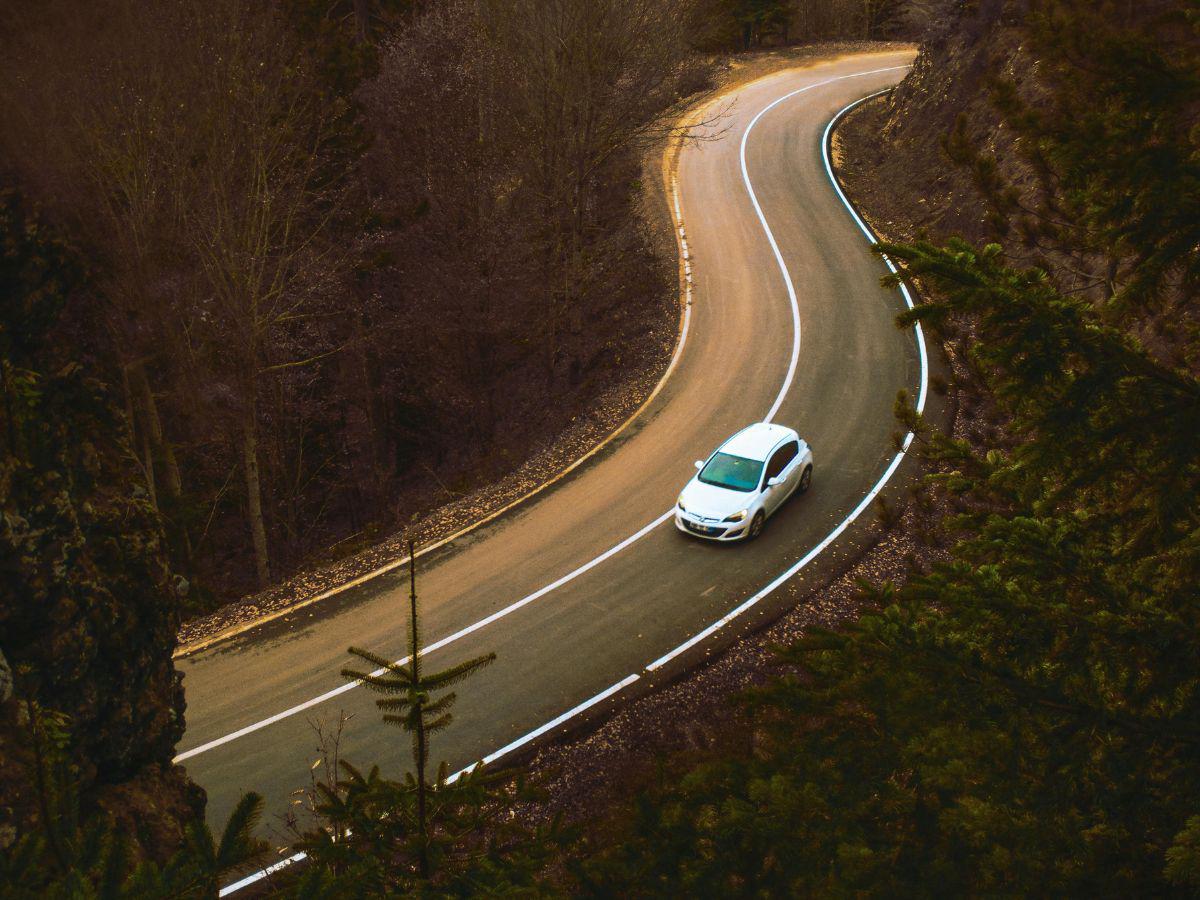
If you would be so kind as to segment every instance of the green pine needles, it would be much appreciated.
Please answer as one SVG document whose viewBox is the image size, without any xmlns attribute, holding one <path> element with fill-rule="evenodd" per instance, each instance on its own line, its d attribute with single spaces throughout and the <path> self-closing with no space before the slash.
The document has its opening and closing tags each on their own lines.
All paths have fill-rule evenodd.
<svg viewBox="0 0 1200 900">
<path fill-rule="evenodd" d="M 415 577 L 415 547 L 409 543 L 409 657 L 396 663 L 362 648 L 350 648 L 351 654 L 377 668 L 368 673 L 348 668 L 342 673 L 384 696 L 376 701 L 384 722 L 410 735 L 412 768 L 399 780 L 384 778 L 378 764 L 365 771 L 344 760 L 338 761 L 339 778 L 333 783 L 318 783 L 314 810 L 320 826 L 304 834 L 297 846 L 308 854 L 311 864 L 295 887 L 297 897 L 385 897 L 411 893 L 426 896 L 463 896 L 486 892 L 535 896 L 545 892 L 543 880 L 547 862 L 568 837 L 558 821 L 528 829 L 514 813 L 517 806 L 538 796 L 521 778 L 484 770 L 481 763 L 452 781 L 445 761 L 438 764 L 431 778 L 430 737 L 450 726 L 457 694 L 452 689 L 495 660 L 495 654 L 482 655 L 434 673 L 425 672 Z"/>
<path fill-rule="evenodd" d="M 364 673 L 349 669 L 342 670 L 342 676 L 363 682 L 373 690 L 387 696 L 376 701 L 384 722 L 398 727 L 411 735 L 413 764 L 415 769 L 413 783 L 417 799 L 418 865 L 420 876 L 427 879 L 430 873 L 428 797 L 431 786 L 427 780 L 430 735 L 447 728 L 453 719 L 450 710 L 458 696 L 452 691 L 436 698 L 434 694 L 460 683 L 495 660 L 495 654 L 491 653 L 465 661 L 440 672 L 425 674 L 421 667 L 422 645 L 420 640 L 419 621 L 415 579 L 415 544 L 409 542 L 410 595 L 409 656 L 406 663 L 393 662 L 364 649 L 351 647 L 350 653 L 378 667 L 375 672 Z M 440 772 L 437 786 L 444 787 L 445 778 Z"/>
</svg>

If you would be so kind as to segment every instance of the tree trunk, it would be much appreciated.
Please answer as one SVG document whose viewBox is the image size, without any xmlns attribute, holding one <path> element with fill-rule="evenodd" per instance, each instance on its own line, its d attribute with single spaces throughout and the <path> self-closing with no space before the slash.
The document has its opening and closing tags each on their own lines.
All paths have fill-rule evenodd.
<svg viewBox="0 0 1200 900">
<path fill-rule="evenodd" d="M 165 439 L 160 417 L 157 410 L 157 404 L 146 374 L 144 364 L 139 362 L 130 367 L 130 373 L 134 390 L 145 421 L 143 430 L 156 458 L 161 459 L 164 472 L 167 494 L 173 499 L 180 499 L 182 492 L 182 483 L 177 459 L 169 442 Z"/>
<path fill-rule="evenodd" d="M 573 191 L 572 206 L 572 213 L 565 283 L 569 291 L 567 315 L 571 334 L 577 336 L 582 333 L 584 321 L 582 303 L 583 293 L 582 289 L 584 274 L 584 245 L 586 190 L 583 184 L 576 184 Z"/>
<path fill-rule="evenodd" d="M 182 480 L 179 465 L 171 442 L 166 439 L 157 407 L 157 403 L 146 373 L 144 363 L 139 361 L 123 368 L 126 398 L 126 410 L 131 436 L 140 430 L 147 484 L 152 503 L 163 519 L 171 536 L 177 538 L 183 554 L 182 562 L 190 577 L 193 569 L 193 551 L 186 523 L 180 520 L 177 509 L 182 498 Z M 169 501 L 165 514 L 159 500 L 157 468 L 160 463 L 163 471 L 165 492 Z M 135 428 L 135 414 L 141 421 L 141 429 Z"/>
<path fill-rule="evenodd" d="M 23 457 L 18 447 L 17 428 L 8 381 L 9 363 L 7 359 L 0 359 L 0 386 L 2 386 L 4 397 L 4 405 L 8 443 L 8 453 L 19 460 Z"/>
<path fill-rule="evenodd" d="M 427 741 L 423 723 L 424 709 L 418 711 L 416 718 L 417 726 L 417 779 L 418 821 L 420 836 L 419 853 L 418 857 L 420 877 L 427 881 L 430 875 L 429 868 L 428 842 L 426 769 Z"/>
<path fill-rule="evenodd" d="M 356 24 L 356 35 L 357 41 L 361 44 L 365 44 L 369 42 L 370 38 L 370 0 L 354 0 L 353 7 Z"/>
<path fill-rule="evenodd" d="M 263 514 L 259 464 L 256 403 L 251 397 L 244 423 L 242 439 L 243 467 L 247 497 L 247 509 L 248 523 L 251 533 L 255 559 L 257 581 L 260 589 L 266 588 L 270 581 L 269 554 Z"/>
<path fill-rule="evenodd" d="M 417 816 L 420 837 L 418 859 L 420 876 L 424 881 L 429 879 L 426 767 L 428 738 L 425 732 L 423 701 L 418 699 L 419 708 L 415 709 L 416 730 L 414 743 L 418 807 Z M 413 689 L 422 691 L 420 667 L 421 650 L 415 581 L 415 541 L 408 540 L 410 588 L 410 665 Z"/>
<path fill-rule="evenodd" d="M 379 397 L 372 374 L 372 367 L 368 352 L 369 342 L 367 329 L 363 314 L 363 303 L 358 303 L 353 320 L 353 343 L 361 388 L 362 405 L 366 421 L 366 434 L 364 438 L 368 446 L 371 469 L 370 505 L 373 510 L 378 500 L 379 492 L 384 490 L 389 476 L 384 463 L 386 449 L 383 436 L 389 432 L 381 424 L 386 416 L 379 411 Z M 356 486 L 361 494 L 365 494 L 360 479 L 356 479 Z"/>
<path fill-rule="evenodd" d="M 131 380 L 129 374 L 129 364 L 121 363 L 121 369 L 123 396 L 123 412 L 126 422 L 131 448 L 134 444 L 136 428 L 133 396 Z"/>
<path fill-rule="evenodd" d="M 1106 270 L 1105 277 L 1105 281 L 1104 298 L 1105 302 L 1110 301 L 1118 291 L 1117 282 L 1120 270 L 1120 260 L 1116 257 L 1110 257 Z"/>
<path fill-rule="evenodd" d="M 158 502 L 153 449 L 149 429 L 141 428 L 142 446 L 143 467 L 145 475 L 146 485 L 150 501 L 155 510 L 161 513 Z"/>
</svg>

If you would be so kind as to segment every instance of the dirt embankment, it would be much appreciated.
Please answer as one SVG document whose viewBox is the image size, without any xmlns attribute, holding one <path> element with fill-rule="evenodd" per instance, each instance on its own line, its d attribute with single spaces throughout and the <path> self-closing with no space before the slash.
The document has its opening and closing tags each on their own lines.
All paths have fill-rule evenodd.
<svg viewBox="0 0 1200 900">
<path fill-rule="evenodd" d="M 1025 21 L 1029 13 L 1029 0 L 980 0 L 940 24 L 924 41 L 912 72 L 892 93 L 862 106 L 847 117 L 834 141 L 847 191 L 881 236 L 898 242 L 924 238 L 940 243 L 957 236 L 977 245 L 999 241 L 1012 265 L 1045 267 L 1063 289 L 1098 299 L 1108 261 L 1056 243 L 1043 226 L 1058 195 L 1052 175 L 1032 163 L 1026 137 L 1008 121 L 998 106 L 1000 84 L 1010 87 L 1018 103 L 1033 109 L 1043 106 L 1050 92 L 1045 68 L 1031 45 Z"/>
<path fill-rule="evenodd" d="M 936 240 L 957 235 L 976 242 L 996 238 L 998 223 L 990 221 L 988 204 L 976 171 L 951 161 L 946 147 L 957 127 L 977 150 L 999 160 L 1006 180 L 1035 190 L 1028 168 L 1020 160 L 1018 136 L 999 119 L 987 86 L 997 74 L 1023 82 L 1036 65 L 1023 51 L 1016 28 L 1007 21 L 1006 9 L 1019 4 L 1006 0 L 986 0 L 923 42 L 912 71 L 892 93 L 858 108 L 843 121 L 834 142 L 845 190 L 882 237 L 905 241 L 924 235 Z"/>
</svg>

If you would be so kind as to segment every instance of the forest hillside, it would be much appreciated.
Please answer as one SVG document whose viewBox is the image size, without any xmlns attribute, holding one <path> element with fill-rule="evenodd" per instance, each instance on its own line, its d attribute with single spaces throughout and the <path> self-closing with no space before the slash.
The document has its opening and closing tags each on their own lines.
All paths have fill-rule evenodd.
<svg viewBox="0 0 1200 900">
<path fill-rule="evenodd" d="M 898 88 L 847 117 L 835 136 L 839 174 L 920 302 L 898 325 L 921 324 L 942 356 L 957 423 L 941 434 L 897 397 L 898 424 L 914 431 L 927 472 L 905 509 L 880 512 L 921 546 L 900 578 L 861 586 L 862 619 L 779 648 L 778 665 L 746 696 L 718 698 L 748 739 L 661 763 L 652 780 L 566 824 L 535 783 L 484 773 L 452 783 L 428 756 L 427 731 L 446 726 L 456 684 L 492 660 L 485 655 L 432 674 L 419 672 L 414 600 L 411 666 L 355 651 L 386 676 L 346 671 L 391 694 L 380 707 L 412 748 L 416 776 L 390 782 L 367 760 L 317 773 L 307 801 L 322 827 L 294 835 L 310 865 L 281 891 L 325 897 L 506 893 L 597 896 L 1017 894 L 1186 897 L 1200 890 L 1200 325 L 1200 16 L 1194 0 L 575 0 L 99 1 L 16 2 L 0 27 L 0 415 L 0 894 L 23 897 L 212 896 L 233 866 L 273 857 L 255 837 L 262 801 L 248 792 L 220 835 L 203 823 L 204 796 L 172 762 L 187 710 L 172 656 L 181 619 L 286 578 L 336 547 L 358 548 L 513 468 L 636 371 L 658 372 L 669 355 L 679 308 L 673 261 L 660 258 L 639 210 L 645 161 L 730 56 L 805 40 L 921 37 L 916 68 Z"/>
</svg>

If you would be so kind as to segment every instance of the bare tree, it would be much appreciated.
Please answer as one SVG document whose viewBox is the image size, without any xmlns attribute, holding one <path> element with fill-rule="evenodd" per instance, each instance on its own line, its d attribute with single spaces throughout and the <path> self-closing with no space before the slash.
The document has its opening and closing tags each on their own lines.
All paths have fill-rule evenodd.
<svg viewBox="0 0 1200 900">
<path fill-rule="evenodd" d="M 314 294 L 327 279 L 333 256 L 323 237 L 334 198 L 322 192 L 319 180 L 324 127 L 314 102 L 315 88 L 286 46 L 280 54 L 279 28 L 273 17 L 234 3 L 243 27 L 226 33 L 212 33 L 212 58 L 206 74 L 197 79 L 202 88 L 192 102 L 209 109 L 209 118 L 188 150 L 198 156 L 182 192 L 195 201 L 184 217 L 203 276 L 198 330 L 210 340 L 219 371 L 230 379 L 236 398 L 234 441 L 240 446 L 247 515 L 259 584 L 265 587 L 270 581 L 270 556 L 262 498 L 260 421 L 263 377 L 315 363 L 338 349 L 305 347 L 298 356 L 287 340 L 290 330 L 314 316 Z"/>
<path fill-rule="evenodd" d="M 65 26 L 49 32 L 25 7 L 18 11 L 0 102 L 12 127 L 5 131 L 6 154 L 43 198 L 58 204 L 89 243 L 102 250 L 106 262 L 95 274 L 113 313 L 106 322 L 120 362 L 128 416 L 142 450 L 142 463 L 152 498 L 157 504 L 160 484 L 174 501 L 182 493 L 182 479 L 172 443 L 166 436 L 149 365 L 170 345 L 172 329 L 164 327 L 162 290 L 179 264 L 180 206 L 172 192 L 165 148 L 179 112 L 175 100 L 185 88 L 179 80 L 181 47 L 176 39 L 181 30 L 176 8 L 166 5 L 136 12 L 126 3 L 101 3 L 98 19 L 59 12 Z M 54 16 L 54 3 L 40 15 Z"/>
<path fill-rule="evenodd" d="M 345 28 L 344 43 L 327 43 L 284 19 L 277 4 L 242 0 L 99 0 L 81 7 L 69 0 L 12 0 L 13 15 L 0 22 L 0 147 L 6 166 L 77 238 L 96 267 L 95 346 L 123 391 L 139 463 L 174 540 L 202 571 L 240 590 L 248 556 L 259 585 L 315 547 L 378 522 L 418 493 L 417 467 L 458 491 L 447 469 L 504 468 L 575 410 L 635 329 L 668 298 L 633 215 L 639 150 L 672 130 L 682 99 L 704 84 L 704 68 L 689 49 L 690 0 L 460 0 L 412 5 L 399 23 L 380 4 L 340 1 L 320 27 Z M 399 26 L 380 48 L 380 76 L 358 91 L 374 141 L 367 156 L 342 138 L 347 105 L 330 97 L 328 52 L 374 52 L 353 42 L 381 37 L 389 23 Z M 347 168 L 355 190 L 353 222 L 341 197 Z M 343 246 L 361 253 L 352 278 L 344 278 Z"/>
<path fill-rule="evenodd" d="M 178 500 L 183 491 L 182 473 L 160 413 L 154 373 L 168 373 L 176 413 L 208 404 L 207 419 L 226 417 L 243 478 L 246 516 L 260 586 L 270 579 L 270 550 L 265 520 L 261 458 L 261 378 L 312 364 L 336 350 L 305 329 L 316 299 L 334 278 L 337 262 L 322 238 L 337 197 L 321 170 L 325 132 L 318 90 L 298 48 L 274 8 L 243 0 L 177 0 L 147 8 L 127 0 L 105 0 L 96 23 L 58 12 L 65 30 L 30 29 L 31 39 L 14 41 L 13 83 L 3 96 L 4 107 L 24 121 L 8 147 L 28 178 L 52 181 L 43 195 L 53 196 L 102 255 L 100 286 L 110 305 L 111 346 L 121 362 L 130 418 L 141 440 L 143 468 L 152 491 Z M 51 166 L 40 156 L 48 146 L 60 157 Z"/>
<path fill-rule="evenodd" d="M 557 272 L 559 281 L 543 314 L 548 371 L 554 370 L 559 328 L 580 329 L 582 309 L 578 302 L 588 276 L 585 249 L 597 202 L 601 170 L 614 159 L 675 128 L 682 98 L 696 82 L 695 69 L 701 65 L 689 47 L 689 6 L 664 0 L 507 0 L 493 0 L 486 19 L 494 42 L 518 77 L 507 87 L 510 119 L 529 152 L 530 166 L 525 175 L 541 206 L 547 233 L 548 270 Z"/>
</svg>

